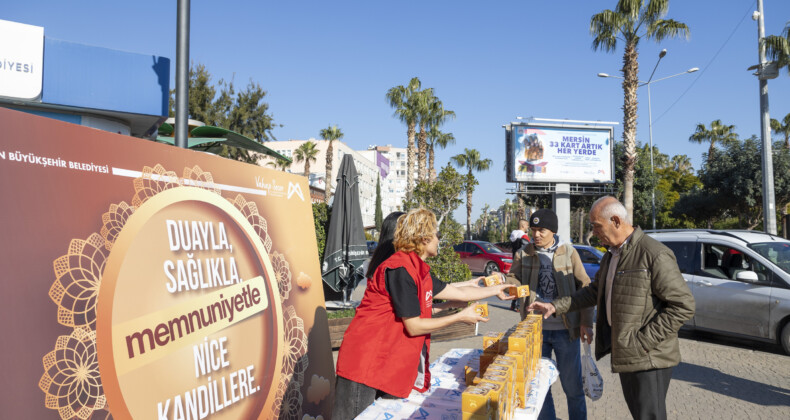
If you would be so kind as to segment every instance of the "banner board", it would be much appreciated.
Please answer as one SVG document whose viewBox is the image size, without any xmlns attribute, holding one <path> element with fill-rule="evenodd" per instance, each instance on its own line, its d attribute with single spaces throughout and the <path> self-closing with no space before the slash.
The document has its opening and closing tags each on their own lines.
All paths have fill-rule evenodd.
<svg viewBox="0 0 790 420">
<path fill-rule="evenodd" d="M 3 269 L 0 314 L 4 320 L 3 389 L 0 398 L 4 418 L 67 419 L 207 419 L 330 418 L 334 372 L 308 185 L 303 177 L 196 152 L 0 108 L 0 122 L 5 130 L 0 145 L 1 228 L 0 265 Z"/>
<path fill-rule="evenodd" d="M 28 100 L 34 100 L 39 98 L 42 88 L 44 41 L 44 28 L 0 19 L 0 96 Z"/>
<path fill-rule="evenodd" d="M 585 184 L 614 182 L 613 149 L 613 131 L 611 127 L 599 128 L 529 124 L 515 124 L 510 127 L 507 137 L 507 154 L 508 182 L 564 183 Z"/>
</svg>

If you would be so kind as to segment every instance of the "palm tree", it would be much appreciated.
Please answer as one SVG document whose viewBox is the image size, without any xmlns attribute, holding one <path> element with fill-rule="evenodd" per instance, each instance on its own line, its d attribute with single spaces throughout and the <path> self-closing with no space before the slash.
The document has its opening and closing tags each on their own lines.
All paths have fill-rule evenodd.
<svg viewBox="0 0 790 420">
<path fill-rule="evenodd" d="M 710 129 L 707 129 L 704 124 L 701 123 L 697 124 L 694 134 L 689 137 L 689 141 L 699 143 L 701 144 L 709 141 L 710 143 L 709 150 L 707 156 L 709 160 L 711 157 L 716 143 L 726 145 L 738 140 L 737 134 L 733 132 L 735 125 L 723 125 L 721 121 L 717 119 L 711 122 Z"/>
<path fill-rule="evenodd" d="M 416 126 L 418 118 L 417 109 L 417 99 L 415 93 L 419 91 L 421 87 L 421 81 L 416 77 L 412 78 L 407 86 L 400 85 L 389 89 L 386 95 L 386 97 L 391 107 L 395 108 L 394 115 L 407 125 L 407 197 L 410 197 L 414 186 L 414 176 L 413 172 L 415 164 L 415 140 Z"/>
<path fill-rule="evenodd" d="M 275 169 L 279 170 L 284 171 L 288 168 L 289 168 L 292 162 L 287 160 L 277 159 L 265 163 L 269 166 Z"/>
<path fill-rule="evenodd" d="M 636 136 L 638 72 L 638 43 L 642 37 L 654 40 L 658 43 L 667 38 L 674 38 L 681 34 L 688 38 L 689 30 L 686 24 L 670 19 L 662 19 L 668 11 L 669 0 L 649 0 L 646 5 L 644 0 L 619 0 L 614 11 L 608 9 L 591 16 L 590 31 L 594 38 L 592 46 L 594 50 L 602 49 L 607 52 L 614 52 L 618 40 L 625 43 L 622 72 L 623 76 L 624 105 L 623 136 L 625 151 L 623 158 L 624 168 L 624 204 L 628 212 L 629 217 L 633 217 L 633 188 L 636 157 Z"/>
<path fill-rule="evenodd" d="M 427 133 L 426 129 L 431 119 L 431 110 L 433 102 L 437 101 L 432 88 L 428 88 L 416 93 L 415 98 L 416 107 L 418 118 L 419 132 L 417 135 L 417 179 L 422 182 L 426 177 Z"/>
<path fill-rule="evenodd" d="M 433 167 L 432 162 L 428 162 L 432 157 L 432 151 L 428 144 L 427 139 L 433 129 L 437 129 L 449 119 L 455 118 L 455 112 L 444 108 L 442 101 L 437 98 L 433 93 L 433 89 L 429 88 L 419 92 L 417 97 L 418 113 L 419 117 L 418 122 L 420 130 L 417 138 L 418 150 L 418 180 L 426 180 L 430 175 L 430 171 Z"/>
<path fill-rule="evenodd" d="M 464 153 L 451 157 L 451 161 L 460 168 L 466 167 L 468 171 L 466 183 L 467 203 L 467 237 L 471 237 L 471 222 L 472 200 L 472 195 L 476 181 L 473 172 L 478 172 L 488 170 L 492 164 L 492 159 L 482 159 L 478 150 L 465 148 Z"/>
<path fill-rule="evenodd" d="M 296 162 L 304 162 L 304 176 L 308 177 L 309 181 L 310 170 L 310 166 L 311 162 L 315 162 L 317 158 L 319 151 L 315 142 L 307 141 L 299 146 L 294 152 L 294 157 Z"/>
<path fill-rule="evenodd" d="M 328 204 L 329 200 L 331 196 L 333 152 L 333 141 L 336 140 L 342 139 L 344 135 L 337 125 L 332 125 L 320 131 L 320 136 L 328 142 L 326 154 L 326 186 L 324 202 Z"/>
<path fill-rule="evenodd" d="M 436 179 L 436 174 L 434 162 L 435 158 L 435 150 L 436 146 L 444 149 L 449 145 L 455 144 L 455 139 L 452 133 L 442 133 L 436 126 L 432 126 L 427 136 L 429 177 L 429 181 L 432 182 Z"/>
<path fill-rule="evenodd" d="M 482 208 L 482 213 L 481 217 L 484 229 L 487 229 L 488 223 L 488 214 L 490 210 L 490 208 L 489 204 L 485 203 Z"/>
<path fill-rule="evenodd" d="M 771 119 L 770 123 L 772 131 L 778 134 L 783 134 L 785 143 L 785 148 L 790 149 L 790 112 L 784 118 L 781 123 L 775 119 Z"/>
<path fill-rule="evenodd" d="M 686 155 L 674 155 L 671 160 L 672 167 L 674 171 L 680 173 L 681 175 L 692 174 L 693 172 L 693 167 L 690 158 Z"/>
<path fill-rule="evenodd" d="M 789 76 L 790 74 L 790 21 L 788 23 L 782 32 L 783 36 L 772 35 L 765 37 L 762 41 L 766 48 L 766 55 L 773 61 L 777 62 L 780 71 L 783 67 L 787 69 Z"/>
</svg>

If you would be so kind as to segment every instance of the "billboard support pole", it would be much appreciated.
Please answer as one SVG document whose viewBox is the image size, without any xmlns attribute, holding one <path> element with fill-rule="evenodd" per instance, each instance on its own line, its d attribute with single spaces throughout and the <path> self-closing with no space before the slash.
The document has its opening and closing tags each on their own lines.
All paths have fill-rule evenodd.
<svg viewBox="0 0 790 420">
<path fill-rule="evenodd" d="M 559 237 L 561 242 L 571 242 L 570 229 L 571 216 L 570 213 L 570 184 L 566 183 L 556 184 L 554 195 L 553 196 L 553 207 L 558 219 L 558 229 L 557 234 Z"/>
</svg>

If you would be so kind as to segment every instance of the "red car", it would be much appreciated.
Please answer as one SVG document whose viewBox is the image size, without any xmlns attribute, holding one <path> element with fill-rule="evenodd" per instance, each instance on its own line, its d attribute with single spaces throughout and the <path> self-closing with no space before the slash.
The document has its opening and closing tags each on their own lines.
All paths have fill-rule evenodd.
<svg viewBox="0 0 790 420">
<path fill-rule="evenodd" d="M 512 261 L 512 253 L 504 251 L 490 242 L 469 240 L 454 246 L 454 249 L 461 259 L 470 269 L 474 273 L 481 273 L 488 275 L 496 271 L 507 273 L 511 267 Z"/>
</svg>

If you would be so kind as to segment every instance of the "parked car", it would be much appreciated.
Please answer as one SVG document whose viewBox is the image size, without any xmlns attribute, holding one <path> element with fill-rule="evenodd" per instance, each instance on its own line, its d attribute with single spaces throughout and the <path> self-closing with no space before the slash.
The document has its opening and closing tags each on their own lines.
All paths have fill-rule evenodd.
<svg viewBox="0 0 790 420">
<path fill-rule="evenodd" d="M 600 267 L 600 262 L 604 254 L 604 253 L 594 247 L 586 245 L 574 245 L 574 247 L 577 251 L 584 266 L 586 272 L 591 281 L 594 280 L 596 274 Z"/>
<path fill-rule="evenodd" d="M 500 248 L 489 242 L 481 241 L 472 241 L 470 240 L 454 246 L 456 252 L 464 263 L 468 266 L 473 273 L 482 273 L 487 276 L 496 271 L 507 273 L 512 265 L 512 254 Z"/>
<path fill-rule="evenodd" d="M 746 338 L 779 343 L 786 353 L 790 355 L 790 241 L 770 234 L 754 231 L 674 230 L 670 231 L 647 231 L 650 236 L 660 241 L 673 250 L 681 272 L 695 298 L 696 310 L 694 317 L 686 323 L 686 327 Z"/>
<path fill-rule="evenodd" d="M 378 245 L 378 242 L 376 241 L 368 240 L 367 243 L 367 248 L 369 255 L 371 255 L 372 256 L 375 250 Z"/>
</svg>

